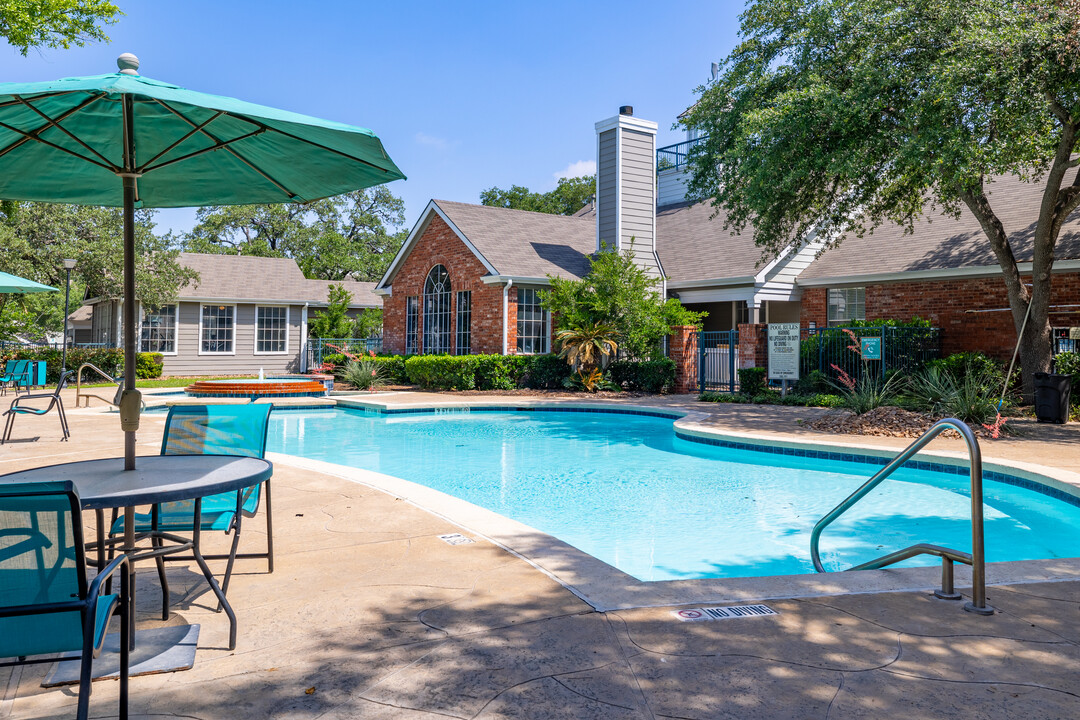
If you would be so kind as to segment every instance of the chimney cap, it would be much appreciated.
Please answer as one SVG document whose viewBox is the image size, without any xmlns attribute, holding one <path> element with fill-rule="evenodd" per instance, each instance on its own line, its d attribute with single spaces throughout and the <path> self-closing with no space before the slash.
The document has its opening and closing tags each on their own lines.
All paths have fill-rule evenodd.
<svg viewBox="0 0 1080 720">
<path fill-rule="evenodd" d="M 619 115 L 633 116 L 633 106 L 629 105 L 623 105 L 625 106 L 620 106 L 619 111 Z"/>
</svg>

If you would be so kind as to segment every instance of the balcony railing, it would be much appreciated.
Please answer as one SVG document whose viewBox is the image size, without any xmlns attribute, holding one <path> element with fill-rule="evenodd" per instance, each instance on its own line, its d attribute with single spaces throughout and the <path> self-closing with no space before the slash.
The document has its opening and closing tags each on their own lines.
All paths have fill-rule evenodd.
<svg viewBox="0 0 1080 720">
<path fill-rule="evenodd" d="M 698 144 L 704 141 L 704 137 L 678 143 L 657 149 L 657 172 L 668 170 L 678 170 L 687 166 L 691 150 Z"/>
</svg>

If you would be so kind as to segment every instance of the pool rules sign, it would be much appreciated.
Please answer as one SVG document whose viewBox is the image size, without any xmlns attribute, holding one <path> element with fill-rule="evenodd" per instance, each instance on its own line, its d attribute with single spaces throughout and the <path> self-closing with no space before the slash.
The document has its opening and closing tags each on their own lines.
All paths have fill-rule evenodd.
<svg viewBox="0 0 1080 720">
<path fill-rule="evenodd" d="M 773 380 L 799 380 L 799 353 L 800 327 L 799 323 L 769 323 L 768 328 L 768 379 Z"/>
</svg>

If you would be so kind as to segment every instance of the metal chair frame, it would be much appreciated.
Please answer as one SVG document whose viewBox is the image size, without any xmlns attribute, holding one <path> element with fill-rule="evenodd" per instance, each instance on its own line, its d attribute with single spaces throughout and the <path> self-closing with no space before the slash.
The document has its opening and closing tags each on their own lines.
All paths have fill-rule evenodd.
<svg viewBox="0 0 1080 720">
<path fill-rule="evenodd" d="M 114 575 L 120 571 L 120 596 L 118 607 L 121 616 L 120 629 L 120 682 L 119 719 L 124 720 L 128 718 L 129 659 L 131 640 L 130 630 L 132 615 L 130 588 L 130 561 L 126 555 L 118 555 L 87 584 L 86 564 L 81 517 L 81 505 L 77 491 L 72 483 L 65 481 L 63 490 L 53 490 L 37 493 L 41 495 L 66 494 L 70 501 L 72 516 L 72 537 L 78 581 L 78 598 L 69 601 L 0 607 L 0 618 L 77 611 L 81 613 L 83 638 L 77 711 L 77 720 L 87 720 L 89 711 L 89 700 L 92 690 L 92 660 L 100 655 L 101 647 L 95 645 L 96 605 L 102 593 L 103 586 L 111 582 Z M 21 657 L 14 661 L 0 662 L 0 667 L 57 662 L 52 654 L 43 658 Z"/>
<path fill-rule="evenodd" d="M 57 408 L 63 433 L 63 441 L 71 437 L 60 393 L 64 388 L 71 375 L 71 371 L 65 371 L 61 375 L 55 390 L 51 393 L 26 394 L 17 396 L 7 411 L 2 414 L 6 417 L 4 433 L 0 441 L 0 445 L 9 441 L 16 415 L 30 414 L 38 416 L 46 415 L 55 407 Z M 49 399 L 48 405 L 43 408 L 25 408 L 19 406 L 21 402 L 29 400 L 42 400 Z"/>
</svg>

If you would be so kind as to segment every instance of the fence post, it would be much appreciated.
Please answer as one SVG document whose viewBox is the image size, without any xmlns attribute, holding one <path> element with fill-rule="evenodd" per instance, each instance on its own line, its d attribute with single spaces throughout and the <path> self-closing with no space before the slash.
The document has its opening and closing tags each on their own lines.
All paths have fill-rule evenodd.
<svg viewBox="0 0 1080 720">
<path fill-rule="evenodd" d="M 881 376 L 883 380 L 886 373 L 887 358 L 886 345 L 887 326 L 882 326 L 880 331 L 881 355 Z"/>
<path fill-rule="evenodd" d="M 728 371 L 729 385 L 728 389 L 730 393 L 735 393 L 736 377 L 736 356 L 738 352 L 739 344 L 739 334 L 737 329 L 734 329 L 729 332 L 729 354 L 728 352 L 729 366 Z"/>
<path fill-rule="evenodd" d="M 705 353 L 704 330 L 697 332 L 698 338 L 697 346 L 698 356 L 698 376 L 699 394 L 705 391 Z"/>
</svg>

